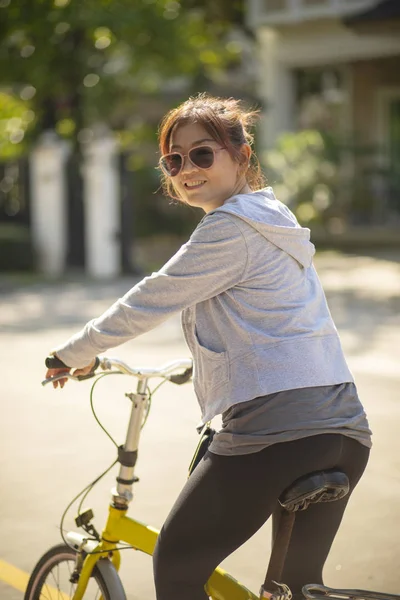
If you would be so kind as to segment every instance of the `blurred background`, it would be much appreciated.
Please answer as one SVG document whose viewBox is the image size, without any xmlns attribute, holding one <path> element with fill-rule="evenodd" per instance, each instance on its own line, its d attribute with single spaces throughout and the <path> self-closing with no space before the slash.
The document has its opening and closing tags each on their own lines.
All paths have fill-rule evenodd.
<svg viewBox="0 0 400 600">
<path fill-rule="evenodd" d="M 400 573 L 398 567 L 400 472 L 400 367 L 400 0 L 0 0 L 0 386 L 2 414 L 0 420 L 0 520 L 3 544 L 0 553 L 0 597 L 4 600 L 21 600 L 32 568 L 42 553 L 61 539 L 57 530 L 61 513 L 75 494 L 112 461 L 110 445 L 92 417 L 88 400 L 91 382 L 70 383 L 61 394 L 40 386 L 46 355 L 130 288 L 142 275 L 160 267 L 190 235 L 203 213 L 162 197 L 158 169 L 157 127 L 165 112 L 199 91 L 239 98 L 249 107 L 259 107 L 262 115 L 255 131 L 257 152 L 270 185 L 310 231 L 318 250 L 315 263 L 374 434 L 370 464 L 352 499 L 324 571 L 327 585 L 400 592 Z M 142 437 L 138 466 L 139 483 L 130 515 L 160 528 L 187 477 L 187 469 L 198 440 L 195 428 L 201 415 L 191 385 L 180 388 L 163 386 Z M 110 352 L 135 366 L 156 366 L 188 355 L 177 315 L 152 331 Z M 258 591 L 267 563 L 271 527 L 269 523 L 222 565 L 252 589 Z M 123 442 L 129 407 L 122 393 L 135 382 L 113 380 L 112 385 L 100 387 L 95 399 L 105 426 L 115 430 L 119 444 Z M 123 579 L 131 600 L 154 597 L 150 559 L 133 552 L 124 554 Z M 95 509 L 97 529 L 103 528 L 114 472 L 91 493 L 89 504 Z M 72 510 L 65 527 L 74 527 Z"/>
<path fill-rule="evenodd" d="M 162 197 L 159 187 L 157 128 L 162 115 L 192 94 L 202 91 L 241 98 L 247 106 L 262 108 L 256 132 L 256 149 L 269 182 L 279 198 L 293 209 L 302 224 L 310 227 L 317 246 L 350 249 L 400 246 L 400 3 L 395 0 L 85 0 L 0 0 L 0 271 L 36 272 L 56 278 L 76 271 L 95 277 L 107 277 L 125 273 L 141 273 L 160 266 L 189 235 L 202 214 Z"/>
</svg>

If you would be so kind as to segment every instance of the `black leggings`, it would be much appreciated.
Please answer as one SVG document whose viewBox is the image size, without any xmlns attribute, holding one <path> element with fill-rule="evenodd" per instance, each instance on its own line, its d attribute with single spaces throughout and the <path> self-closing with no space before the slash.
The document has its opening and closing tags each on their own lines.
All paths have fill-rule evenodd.
<svg viewBox="0 0 400 600">
<path fill-rule="evenodd" d="M 207 452 L 188 480 L 171 511 L 161 531 L 154 554 L 154 571 L 157 600 L 207 600 L 204 586 L 214 569 L 230 554 L 247 540 L 273 515 L 273 527 L 279 518 L 278 498 L 284 489 L 298 478 L 312 471 L 333 468 L 341 469 L 349 476 L 350 492 L 345 498 L 334 502 L 311 505 L 306 511 L 297 513 L 287 558 L 281 580 L 288 585 L 294 594 L 299 594 L 305 583 L 322 583 L 322 570 L 341 521 L 350 495 L 361 476 L 368 461 L 369 449 L 352 439 L 338 434 L 322 434 L 290 442 L 275 444 L 255 453 L 235 456 L 222 456 Z M 260 585 L 263 581 L 264 573 L 260 573 Z"/>
</svg>

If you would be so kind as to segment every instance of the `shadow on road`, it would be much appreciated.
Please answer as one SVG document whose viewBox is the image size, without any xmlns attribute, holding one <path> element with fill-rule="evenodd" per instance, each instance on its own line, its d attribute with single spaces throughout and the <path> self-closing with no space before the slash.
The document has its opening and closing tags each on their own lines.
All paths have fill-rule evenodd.
<svg viewBox="0 0 400 600">
<path fill-rule="evenodd" d="M 348 336 L 347 348 L 354 354 L 365 352 L 376 344 L 377 339 L 394 332 L 400 333 L 400 262 L 393 255 L 389 261 L 386 257 L 371 257 L 324 252 L 317 255 L 315 262 L 327 296 L 330 308 L 339 332 L 344 336 Z M 134 285 L 139 280 L 127 277 L 110 282 L 96 282 L 83 280 L 53 284 L 47 283 L 17 286 L 0 291 L 0 334 L 15 334 L 75 327 L 79 329 L 89 320 L 99 315 Z"/>
<path fill-rule="evenodd" d="M 355 354 L 364 353 L 375 347 L 378 338 L 385 334 L 391 329 L 396 330 L 400 333 L 400 295 L 389 296 L 383 300 L 366 296 L 356 291 L 344 291 L 342 292 L 327 292 L 328 303 L 337 328 L 342 336 L 347 332 L 352 335 L 351 352 Z"/>
<path fill-rule="evenodd" d="M 0 296 L 0 333 L 17 333 L 43 331 L 51 329 L 75 326 L 78 328 L 82 326 L 89 320 L 98 316 L 105 310 L 117 299 L 126 293 L 137 281 L 130 279 L 121 279 L 111 282 L 87 282 L 81 281 L 73 282 L 38 284 L 18 287 L 14 285 L 11 289 L 4 289 Z"/>
</svg>

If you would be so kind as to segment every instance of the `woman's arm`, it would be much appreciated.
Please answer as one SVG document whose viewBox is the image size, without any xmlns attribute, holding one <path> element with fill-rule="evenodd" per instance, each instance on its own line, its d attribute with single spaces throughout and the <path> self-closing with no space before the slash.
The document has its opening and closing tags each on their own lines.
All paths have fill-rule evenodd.
<svg viewBox="0 0 400 600">
<path fill-rule="evenodd" d="M 232 287 L 241 280 L 247 263 L 247 246 L 236 217 L 217 212 L 205 217 L 186 244 L 157 272 L 142 280 L 98 318 L 91 321 L 78 333 L 54 350 L 63 362 L 74 367 L 86 367 L 96 355 L 136 337 L 154 328 L 173 314 L 197 303 L 215 296 Z"/>
</svg>

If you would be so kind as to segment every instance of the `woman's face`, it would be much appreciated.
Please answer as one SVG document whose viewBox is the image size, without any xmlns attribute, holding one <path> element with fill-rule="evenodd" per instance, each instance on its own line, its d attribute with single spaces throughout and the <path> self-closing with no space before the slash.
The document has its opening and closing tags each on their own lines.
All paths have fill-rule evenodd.
<svg viewBox="0 0 400 600">
<path fill-rule="evenodd" d="M 181 200 L 189 205 L 202 208 L 206 213 L 223 204 L 225 200 L 237 193 L 251 191 L 247 184 L 239 164 L 233 160 L 227 150 L 220 150 L 221 147 L 200 124 L 194 123 L 179 126 L 173 131 L 171 136 L 169 152 L 178 152 L 184 155 L 184 163 L 182 169 L 176 177 L 171 178 L 174 186 Z M 208 169 L 204 170 L 191 163 L 187 155 L 192 148 L 203 145 L 210 146 L 217 151 L 214 156 L 214 164 Z M 244 144 L 242 150 L 248 162 L 251 150 L 248 145 Z"/>
</svg>

